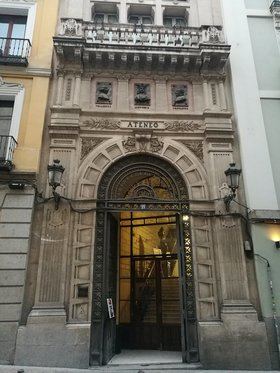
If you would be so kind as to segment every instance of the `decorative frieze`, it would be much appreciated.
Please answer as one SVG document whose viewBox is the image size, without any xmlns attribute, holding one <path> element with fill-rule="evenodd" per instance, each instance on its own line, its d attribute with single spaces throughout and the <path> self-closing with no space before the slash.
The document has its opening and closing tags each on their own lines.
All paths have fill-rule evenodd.
<svg viewBox="0 0 280 373">
<path fill-rule="evenodd" d="M 96 119 L 91 118 L 83 122 L 84 125 L 89 128 L 94 129 L 116 129 L 120 128 L 120 126 L 121 122 L 117 120 L 101 118 L 94 118 Z"/>
<path fill-rule="evenodd" d="M 165 130 L 169 131 L 180 132 L 186 132 L 190 131 L 193 132 L 193 131 L 201 129 L 201 124 L 198 123 L 191 120 L 190 121 L 176 120 L 175 121 L 165 122 Z"/>
<path fill-rule="evenodd" d="M 201 130 L 203 125 L 201 123 L 191 120 L 160 121 L 143 121 L 139 120 L 135 121 L 120 120 L 114 119 L 98 118 L 94 117 L 83 121 L 83 125 L 88 129 L 105 130 L 121 129 L 154 130 L 165 130 L 171 132 L 192 132 Z"/>
</svg>

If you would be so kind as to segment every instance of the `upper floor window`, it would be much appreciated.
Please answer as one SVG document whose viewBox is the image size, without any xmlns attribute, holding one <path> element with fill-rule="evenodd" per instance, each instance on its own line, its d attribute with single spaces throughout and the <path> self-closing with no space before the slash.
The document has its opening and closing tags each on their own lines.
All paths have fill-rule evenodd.
<svg viewBox="0 0 280 373">
<path fill-rule="evenodd" d="M 104 23 L 109 23 L 114 24 L 118 22 L 118 18 L 117 14 L 112 14 L 100 13 L 96 13 L 94 16 L 94 22 L 101 24 Z"/>
<path fill-rule="evenodd" d="M 26 28 L 27 18 L 26 16 L 4 15 L 0 15 L 0 37 L 5 38 L 17 38 L 24 39 L 25 35 Z"/>
<path fill-rule="evenodd" d="M 140 24 L 149 25 L 153 24 L 153 21 L 151 16 L 132 15 L 131 16 L 130 14 L 128 21 L 130 23 L 140 25 Z"/>
<path fill-rule="evenodd" d="M 6 64 L 23 65 L 27 66 L 31 47 L 31 42 L 35 20 L 36 6 L 35 2 L 27 1 L 24 2 L 16 0 L 12 2 L 0 2 L 0 64 Z"/>
<path fill-rule="evenodd" d="M 165 27 L 186 27 L 187 25 L 186 18 L 182 17 L 164 17 L 163 19 L 163 23 Z"/>
<path fill-rule="evenodd" d="M 118 13 L 118 9 L 117 4 L 112 3 L 98 2 L 97 2 L 93 5 L 92 10 L 92 17 L 93 21 L 99 24 L 107 23 L 112 24 L 118 23 L 118 18 L 119 20 Z"/>
</svg>

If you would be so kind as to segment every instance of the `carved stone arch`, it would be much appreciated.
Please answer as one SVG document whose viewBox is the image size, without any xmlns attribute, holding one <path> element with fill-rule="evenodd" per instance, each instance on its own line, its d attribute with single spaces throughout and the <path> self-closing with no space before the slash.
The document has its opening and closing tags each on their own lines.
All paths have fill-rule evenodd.
<svg viewBox="0 0 280 373">
<path fill-rule="evenodd" d="M 130 154 L 136 154 L 140 152 L 136 150 L 128 152 L 123 145 L 123 137 L 117 136 L 112 139 L 105 141 L 94 149 L 83 161 L 78 172 L 78 183 L 76 193 L 77 198 L 97 198 L 97 188 L 103 174 L 111 164 L 120 158 Z M 145 152 L 161 157 L 173 165 L 181 174 L 187 186 L 189 198 L 193 200 L 207 200 L 209 196 L 208 178 L 204 167 L 196 155 L 182 144 L 167 138 L 163 138 L 163 146 L 161 150 L 157 152 Z"/>
<path fill-rule="evenodd" d="M 70 319 L 77 321 L 85 321 L 96 320 L 98 325 L 99 314 L 102 307 L 102 274 L 93 272 L 93 265 L 102 268 L 103 264 L 103 241 L 104 217 L 97 218 L 97 214 L 91 211 L 85 214 L 78 214 L 74 233 L 73 262 L 73 271 L 76 277 L 72 279 L 73 295 L 80 281 L 84 285 L 88 286 L 89 299 L 82 301 L 74 295 L 70 301 Z M 197 316 L 198 320 L 216 320 L 218 316 L 218 307 L 214 258 L 211 221 L 207 218 L 193 217 L 191 221 L 193 255 L 194 265 L 194 277 L 195 283 Z M 80 166 L 77 177 L 76 197 L 84 199 L 97 198 L 98 190 L 102 177 L 111 166 L 126 158 L 127 155 L 144 154 L 138 151 L 128 152 L 123 145 L 123 136 L 115 136 L 114 138 L 108 139 L 97 146 L 85 157 Z M 209 199 L 208 183 L 205 169 L 197 157 L 183 145 L 174 140 L 165 137 L 162 149 L 156 153 L 145 152 L 166 161 L 180 176 L 188 190 L 188 195 L 191 200 Z M 94 298 L 94 304 L 93 315 L 91 315 L 91 303 Z M 83 258 L 82 264 L 76 260 L 80 254 Z M 101 210 L 98 214 L 105 214 Z"/>
</svg>

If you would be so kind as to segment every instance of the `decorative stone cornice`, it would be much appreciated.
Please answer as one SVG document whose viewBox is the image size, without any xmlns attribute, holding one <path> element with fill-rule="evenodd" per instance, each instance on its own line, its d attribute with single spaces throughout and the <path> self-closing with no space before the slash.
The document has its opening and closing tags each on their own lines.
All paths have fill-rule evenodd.
<svg viewBox="0 0 280 373">
<path fill-rule="evenodd" d="M 142 25 L 141 27 L 129 24 L 120 24 L 112 25 L 104 24 L 100 25 L 93 22 L 86 22 L 79 19 L 65 19 L 61 20 L 60 32 L 54 39 L 54 43 L 59 59 L 70 63 L 75 62 L 86 68 L 90 68 L 94 59 L 95 69 L 126 70 L 129 65 L 134 71 L 138 71 L 144 67 L 146 72 L 161 71 L 166 74 L 187 71 L 200 73 L 222 72 L 229 55 L 230 47 L 225 42 L 221 26 L 203 26 L 199 28 L 192 28 L 188 27 L 178 29 L 155 26 Z M 143 48 L 147 51 L 150 53 L 143 52 Z"/>
</svg>

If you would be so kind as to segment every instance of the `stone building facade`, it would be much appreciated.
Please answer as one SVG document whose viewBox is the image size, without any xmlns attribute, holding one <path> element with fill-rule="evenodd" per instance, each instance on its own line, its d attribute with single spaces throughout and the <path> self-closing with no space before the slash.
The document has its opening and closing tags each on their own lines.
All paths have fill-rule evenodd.
<svg viewBox="0 0 280 373">
<path fill-rule="evenodd" d="M 156 298 L 156 329 L 161 338 L 159 346 L 163 349 L 171 339 L 170 330 L 177 330 L 172 347 L 179 341 L 183 362 L 201 362 L 205 368 L 270 369 L 265 325 L 261 320 L 253 260 L 244 254 L 244 241 L 248 240 L 241 207 L 233 202 L 227 211 L 223 198 L 229 192 L 224 173 L 230 163 L 240 159 L 227 77 L 227 61 L 231 50 L 224 37 L 219 0 L 161 1 L 117 1 L 63 0 L 61 4 L 57 30 L 54 38 L 55 60 L 41 163 L 41 186 L 47 185 L 46 165 L 58 158 L 65 168 L 59 192 L 62 196 L 57 210 L 51 200 L 40 200 L 35 212 L 25 291 L 25 305 L 17 339 L 15 363 L 29 365 L 83 367 L 104 364 L 129 341 L 134 345 L 152 349 L 157 344 L 144 338 L 145 314 L 150 305 L 142 306 L 140 319 L 135 316 L 135 310 L 144 299 L 143 290 L 152 289 L 147 280 L 161 284 L 176 272 L 180 299 L 177 304 L 180 321 L 173 329 L 163 325 L 164 288 L 147 293 Z M 136 271 L 140 257 L 154 237 L 137 234 L 138 255 L 129 254 L 128 278 L 122 277 L 122 251 L 129 240 L 123 232 L 123 224 L 130 219 L 130 233 L 137 218 L 145 228 L 149 225 L 171 224 L 175 236 L 164 236 L 165 225 L 155 233 L 159 242 L 145 258 L 153 267 L 145 264 Z M 167 247 L 178 232 L 174 251 Z M 106 309 L 112 300 L 115 317 Z M 132 302 L 140 288 L 142 298 Z M 130 310 L 126 315 L 122 314 L 125 304 Z M 135 236 L 130 234 L 131 245 L 135 245 Z M 142 286 L 135 285 L 141 276 Z M 242 186 L 238 198 L 243 199 Z M 46 187 L 45 196 L 51 195 Z M 150 319 L 149 328 L 154 326 Z"/>
<path fill-rule="evenodd" d="M 0 364 L 10 364 L 14 362 L 16 338 L 22 312 L 27 261 L 35 194 L 34 186 L 36 182 L 39 166 L 40 150 L 45 118 L 45 111 L 47 106 L 53 48 L 52 41 L 52 36 L 55 31 L 58 7 L 58 0 L 54 0 L 51 5 L 47 5 L 47 0 L 2 0 L 0 4 Z"/>
</svg>

